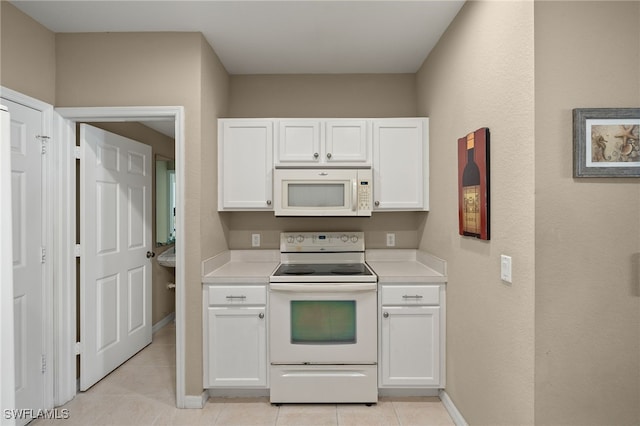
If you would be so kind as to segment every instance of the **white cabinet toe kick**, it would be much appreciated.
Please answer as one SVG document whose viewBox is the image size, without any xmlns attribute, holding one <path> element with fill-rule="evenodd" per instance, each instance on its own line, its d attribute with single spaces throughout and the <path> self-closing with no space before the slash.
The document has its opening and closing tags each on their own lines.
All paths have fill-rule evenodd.
<svg viewBox="0 0 640 426">
<path fill-rule="evenodd" d="M 377 374 L 377 364 L 363 365 L 282 365 L 272 364 L 270 370 L 270 400 L 271 404 L 292 403 L 361 403 L 370 404 L 377 403 L 378 397 Z"/>
</svg>

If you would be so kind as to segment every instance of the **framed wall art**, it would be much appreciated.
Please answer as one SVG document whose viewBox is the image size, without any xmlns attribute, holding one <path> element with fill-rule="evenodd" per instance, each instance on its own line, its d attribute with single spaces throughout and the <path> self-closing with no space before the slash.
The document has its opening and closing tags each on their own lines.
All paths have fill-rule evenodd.
<svg viewBox="0 0 640 426">
<path fill-rule="evenodd" d="M 489 203 L 489 128 L 481 128 L 463 137 L 458 140 L 458 172 L 459 220 L 459 234 L 484 240 L 490 240 Z"/>
<path fill-rule="evenodd" d="M 640 177 L 640 108 L 581 108 L 573 110 L 573 143 L 574 177 Z"/>
</svg>

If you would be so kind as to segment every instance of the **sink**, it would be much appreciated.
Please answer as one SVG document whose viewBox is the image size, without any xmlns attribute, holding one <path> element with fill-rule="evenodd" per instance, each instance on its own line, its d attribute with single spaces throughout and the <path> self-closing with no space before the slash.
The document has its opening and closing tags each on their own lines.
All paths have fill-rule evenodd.
<svg viewBox="0 0 640 426">
<path fill-rule="evenodd" d="M 174 246 L 169 249 L 165 251 L 157 257 L 157 261 L 160 265 L 168 267 L 175 267 L 176 265 L 176 261 L 175 246 Z"/>
</svg>

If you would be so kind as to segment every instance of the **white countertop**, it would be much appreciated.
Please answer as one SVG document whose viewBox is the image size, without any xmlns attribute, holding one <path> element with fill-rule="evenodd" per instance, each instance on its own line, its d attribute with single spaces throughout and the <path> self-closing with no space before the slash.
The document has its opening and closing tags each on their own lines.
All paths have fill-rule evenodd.
<svg viewBox="0 0 640 426">
<path fill-rule="evenodd" d="M 446 283 L 447 279 L 446 262 L 425 252 L 408 249 L 374 249 L 367 250 L 365 256 L 367 264 L 371 267 L 378 277 L 378 283 Z M 280 264 L 280 252 L 276 250 L 233 250 L 223 252 L 202 262 L 202 284 L 268 284 L 270 276 Z"/>
<path fill-rule="evenodd" d="M 427 253 L 415 250 L 399 249 L 394 250 L 386 249 L 366 250 L 366 262 L 371 267 L 378 277 L 378 282 L 383 284 L 400 283 L 446 283 L 447 279 L 446 270 L 446 262 Z"/>
<path fill-rule="evenodd" d="M 280 262 L 280 253 L 276 250 L 231 250 L 219 254 L 203 262 L 202 267 L 202 280 L 203 284 L 268 284 L 270 276 L 278 266 Z"/>
</svg>

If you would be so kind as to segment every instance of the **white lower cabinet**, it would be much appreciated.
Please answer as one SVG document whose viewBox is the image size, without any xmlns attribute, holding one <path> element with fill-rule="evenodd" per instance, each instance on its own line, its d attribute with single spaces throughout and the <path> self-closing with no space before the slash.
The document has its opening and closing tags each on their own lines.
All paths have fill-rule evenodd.
<svg viewBox="0 0 640 426">
<path fill-rule="evenodd" d="M 222 387 L 227 388 L 264 388 L 268 386 L 267 377 L 267 331 L 266 286 L 246 286 L 232 285 L 223 286 L 209 285 L 204 288 L 204 388 Z"/>
<path fill-rule="evenodd" d="M 444 387 L 444 285 L 380 285 L 380 320 L 379 387 L 411 387 L 440 388 Z"/>
</svg>

